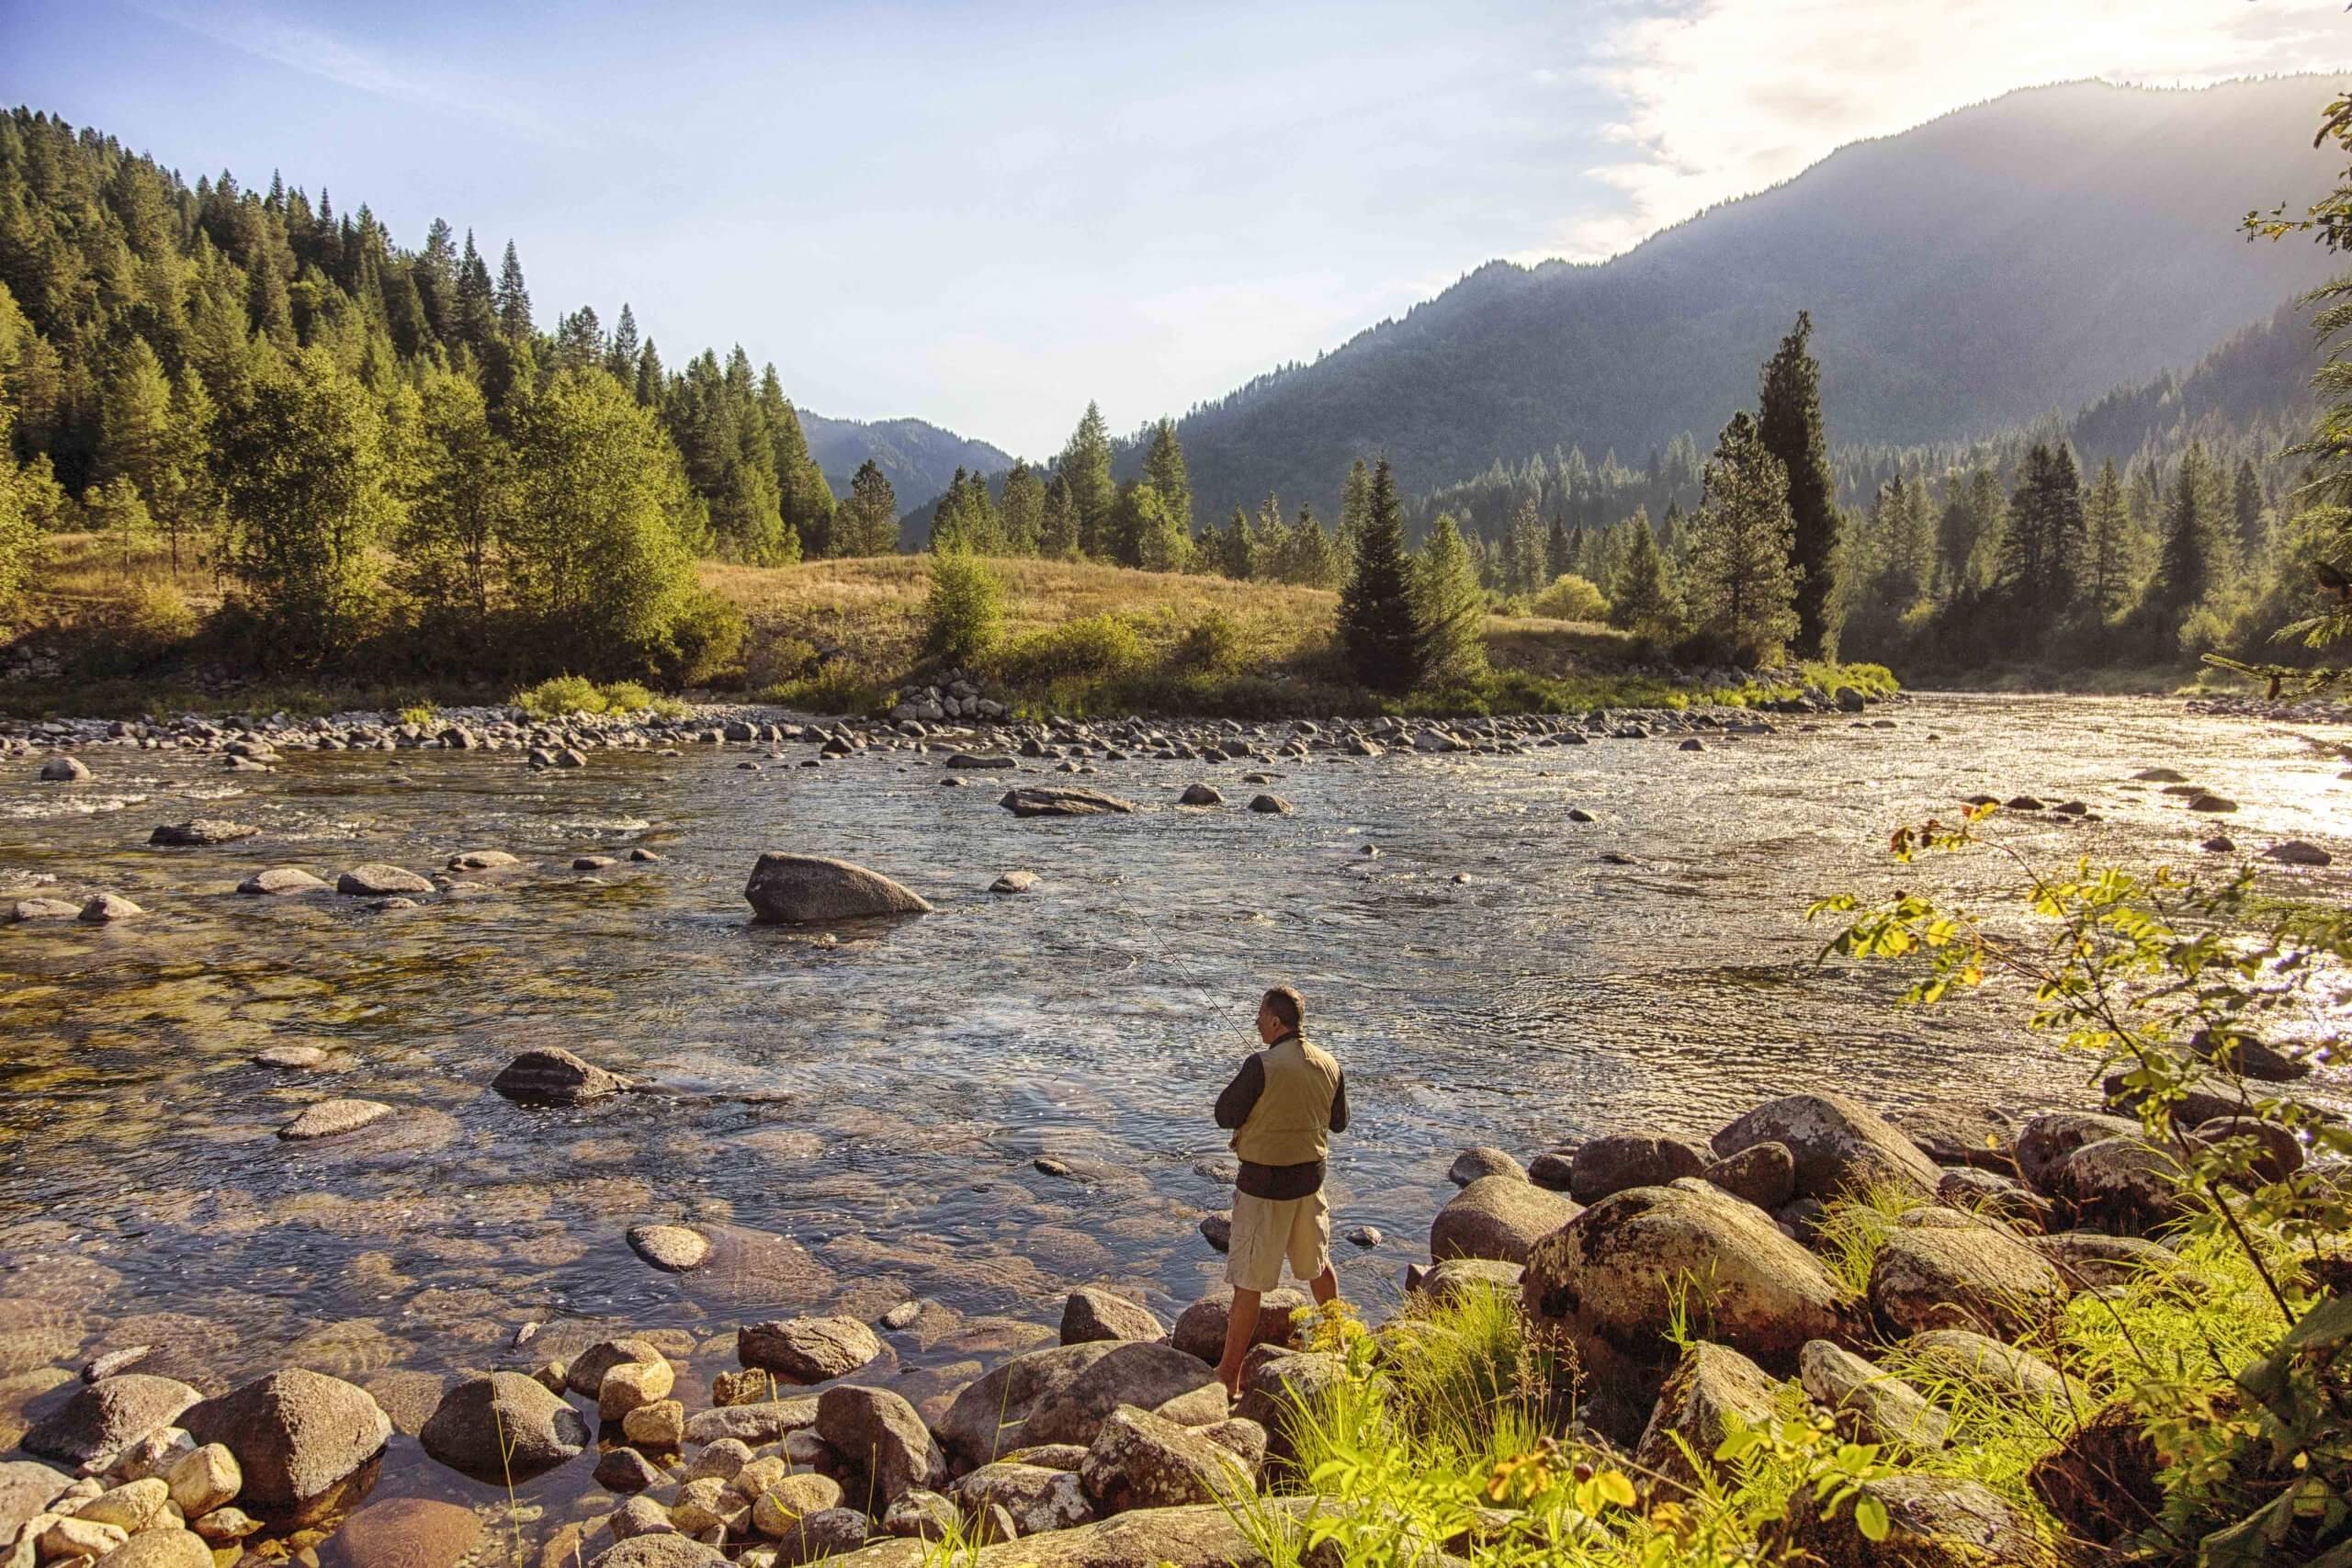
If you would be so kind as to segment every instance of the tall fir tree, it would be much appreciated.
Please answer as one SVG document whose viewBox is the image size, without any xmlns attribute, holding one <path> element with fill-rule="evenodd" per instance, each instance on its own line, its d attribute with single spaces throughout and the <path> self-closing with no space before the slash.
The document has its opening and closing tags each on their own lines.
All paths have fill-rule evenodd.
<svg viewBox="0 0 2352 1568">
<path fill-rule="evenodd" d="M 2216 535 L 2221 520 L 2216 514 L 2218 484 L 2201 442 L 2194 442 L 2182 457 L 2166 508 L 2160 560 L 2150 594 L 2151 604 L 2160 611 L 2159 644 L 2215 585 Z"/>
<path fill-rule="evenodd" d="M 1628 547 L 1623 561 L 1609 586 L 1609 623 L 1629 632 L 1654 648 L 1668 646 L 1680 634 L 1680 598 L 1646 513 L 1638 508 L 1628 527 Z"/>
<path fill-rule="evenodd" d="M 1023 459 L 1016 459 L 1003 484 L 1001 504 L 1003 547 L 1006 554 L 1026 557 L 1038 555 L 1044 530 L 1046 488 L 1035 470 Z"/>
<path fill-rule="evenodd" d="M 510 341 L 521 342 L 532 331 L 532 306 L 514 243 L 511 239 L 506 243 L 495 291 L 495 311 L 500 329 Z"/>
<path fill-rule="evenodd" d="M 837 555 L 860 557 L 890 555 L 899 551 L 899 525 L 897 499 L 890 482 L 872 458 L 866 458 L 854 474 L 850 496 L 836 516 Z"/>
<path fill-rule="evenodd" d="M 1702 502 L 1694 521 L 1687 607 L 1700 629 L 1718 638 L 1732 656 L 1751 666 L 1778 658 L 1800 628 L 1795 609 L 1796 583 L 1792 554 L 1794 523 L 1788 505 L 1786 472 L 1778 457 L 1764 446 L 1756 423 L 1743 412 L 1727 423 L 1704 473 Z"/>
<path fill-rule="evenodd" d="M 1487 604 L 1468 550 L 1451 513 L 1441 513 L 1415 566 L 1416 680 L 1436 682 L 1476 681 L 1487 668 L 1484 631 Z"/>
<path fill-rule="evenodd" d="M 1182 447 L 1177 437 L 1173 421 L 1164 417 L 1157 423 L 1145 456 L 1141 478 L 1156 491 L 1168 518 L 1189 537 L 1193 521 L 1193 497 Z"/>
<path fill-rule="evenodd" d="M 2079 478 L 2069 448 L 2036 441 L 2027 451 L 2018 488 L 2009 499 L 2007 525 L 2002 535 L 1996 587 L 2003 601 L 2022 624 L 2046 630 L 2050 617 L 2064 613 L 2072 602 L 2084 548 L 2084 519 Z"/>
<path fill-rule="evenodd" d="M 1384 456 L 1364 484 L 1361 525 L 1354 530 L 1352 569 L 1339 606 L 1339 631 L 1358 682 L 1376 691 L 1397 693 L 1410 689 L 1418 675 L 1419 632 L 1412 572 L 1404 530 L 1403 511 L 1389 462 Z"/>
<path fill-rule="evenodd" d="M 2082 581 L 2088 609 L 2103 621 L 2126 607 L 2136 571 L 2132 520 L 2124 488 L 2111 458 L 2103 463 L 2084 504 L 2086 544 Z"/>
<path fill-rule="evenodd" d="M 1067 475 L 1057 471 L 1046 486 L 1037 553 L 1041 558 L 1051 560 L 1074 560 L 1080 557 L 1081 523 L 1073 489 Z"/>
<path fill-rule="evenodd" d="M 1796 651 L 1806 657 L 1834 657 L 1837 642 L 1838 512 L 1819 396 L 1820 367 L 1808 350 L 1812 326 L 1809 311 L 1800 311 L 1794 327 L 1764 367 L 1758 427 L 1761 445 L 1781 462 L 1787 476 L 1787 501 L 1793 525 L 1790 559 L 1796 583 Z"/>
<path fill-rule="evenodd" d="M 1097 404 L 1091 401 L 1058 460 L 1058 471 L 1068 483 L 1078 514 L 1080 552 L 1088 558 L 1107 558 L 1113 552 L 1114 514 L 1119 496 L 1112 474 L 1112 450 L 1106 423 Z"/>
</svg>

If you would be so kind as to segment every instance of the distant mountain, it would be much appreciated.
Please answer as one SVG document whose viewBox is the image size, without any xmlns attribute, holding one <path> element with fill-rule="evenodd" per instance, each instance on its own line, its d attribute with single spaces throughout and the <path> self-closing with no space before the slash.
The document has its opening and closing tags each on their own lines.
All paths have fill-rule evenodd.
<svg viewBox="0 0 2352 1568">
<path fill-rule="evenodd" d="M 856 469 L 870 457 L 890 481 L 902 513 L 925 504 L 944 492 L 956 468 L 993 474 L 1010 468 L 1012 456 L 987 443 L 970 439 L 911 417 L 873 422 L 831 419 L 801 409 L 799 417 L 810 451 L 837 497 L 846 498 Z"/>
<path fill-rule="evenodd" d="M 2017 92 L 1888 138 L 1848 146 L 1782 186 L 1713 209 L 1601 265 L 1489 263 L 1405 317 L 1374 327 L 1315 363 L 1271 374 L 1180 422 L 1202 519 L 1272 492 L 1327 502 L 1352 457 L 1388 452 L 1415 492 L 1574 443 L 1596 461 L 1611 449 L 1631 467 L 1685 430 L 1705 449 L 1732 411 L 1754 402 L 1759 366 L 1801 310 L 1811 310 L 1832 442 L 1925 443 L 1990 433 L 2185 366 L 2330 272 L 2330 258 L 2311 243 L 2248 244 L 2236 227 L 2249 209 L 2307 202 L 2328 186 L 2334 164 L 2311 143 L 2331 82 L 2301 76 L 2177 92 L 2080 83 Z"/>
</svg>

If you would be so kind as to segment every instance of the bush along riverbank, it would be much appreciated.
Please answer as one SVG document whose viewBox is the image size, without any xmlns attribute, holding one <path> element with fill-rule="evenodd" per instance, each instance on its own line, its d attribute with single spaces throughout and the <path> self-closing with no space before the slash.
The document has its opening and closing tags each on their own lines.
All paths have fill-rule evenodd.
<svg viewBox="0 0 2352 1568">
<path fill-rule="evenodd" d="M 2241 877 L 2216 889 L 2117 872 L 2048 879 L 2026 874 L 2030 930 L 1898 896 L 1826 899 L 1837 957 L 1923 963 L 1922 1004 L 2005 970 L 2036 987 L 2037 1022 L 2106 1071 L 2088 1105 L 1889 1120 L 1846 1094 L 1803 1092 L 1760 1105 L 1698 1142 L 1635 1129 L 1521 1159 L 1498 1148 L 1464 1150 L 1400 1310 L 1377 1328 L 1287 1292 L 1271 1295 L 1234 1404 L 1214 1379 L 1227 1300 L 1213 1292 L 1168 1323 L 1115 1287 L 1081 1287 L 1060 1304 L 1057 1346 L 1012 1357 L 918 1405 L 886 1385 L 887 1337 L 918 1330 L 926 1308 L 741 1322 L 724 1371 L 693 1368 L 720 1344 L 651 1328 L 588 1344 L 520 1341 L 402 1415 L 430 1461 L 496 1488 L 591 1467 L 610 1507 L 526 1546 L 522 1514 L 404 1496 L 367 1502 L 396 1422 L 366 1389 L 298 1366 L 208 1398 L 134 1347 L 91 1363 L 0 1470 L 0 1540 L 14 1565 L 90 1559 L 105 1567 L 237 1562 L 238 1543 L 287 1542 L 362 1568 L 446 1568 L 470 1556 L 626 1568 L 789 1564 L 1324 1568 L 1457 1562 L 1696 1568 L 1761 1562 L 1949 1568 L 2131 1562 L 2212 1565 L 2343 1562 L 2351 1539 L 2341 1172 L 2352 1133 L 2281 1088 L 2327 1064 L 2337 1041 L 2309 1027 L 2352 953 L 2352 921 L 2306 907 L 2263 929 Z M 581 1104 L 632 1087 L 567 1050 L 520 1055 L 489 1087 L 517 1107 Z M 745 894 L 763 919 L 876 880 L 837 863 L 765 856 Z M 649 1267 L 684 1275 L 714 1265 L 726 1238 L 684 1223 L 638 1225 L 627 1240 Z M 369 1124 L 368 1102 L 332 1100 L 303 1110 L 281 1135 L 334 1140 Z M 1897 856 L 1978 849 L 1983 813 L 1895 838 Z"/>
</svg>

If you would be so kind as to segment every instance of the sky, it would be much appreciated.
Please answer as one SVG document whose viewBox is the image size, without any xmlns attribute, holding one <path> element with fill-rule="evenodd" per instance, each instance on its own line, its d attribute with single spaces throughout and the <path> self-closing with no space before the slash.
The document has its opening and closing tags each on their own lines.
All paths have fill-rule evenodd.
<svg viewBox="0 0 2352 1568">
<path fill-rule="evenodd" d="M 273 172 L 345 209 L 364 201 L 412 249 L 438 215 L 496 254 L 515 241 L 542 326 L 587 303 L 610 325 L 624 300 L 673 366 L 709 344 L 774 363 L 797 404 L 839 418 L 920 417 L 1034 457 L 1056 452 L 1091 398 L 1120 433 L 1338 345 L 1491 259 L 1599 261 L 1710 205 L 1789 178 L 1833 150 L 2025 85 L 2091 76 L 2163 85 L 2352 66 L 2352 21 L 2342 0 L 1653 0 L 1112 4 L 714 4 L 572 0 L 517 7 L 469 0 L 0 0 L 0 96 L 98 128 L 194 179 L 226 168 L 257 186 Z"/>
</svg>

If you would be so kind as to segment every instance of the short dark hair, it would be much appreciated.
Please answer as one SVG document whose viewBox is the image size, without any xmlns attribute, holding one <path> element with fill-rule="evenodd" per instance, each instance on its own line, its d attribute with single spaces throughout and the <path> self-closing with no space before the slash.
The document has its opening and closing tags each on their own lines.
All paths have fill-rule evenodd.
<svg viewBox="0 0 2352 1568">
<path fill-rule="evenodd" d="M 1304 1002 L 1297 989 L 1288 986 L 1278 986 L 1269 989 L 1264 996 L 1262 1005 L 1270 1009 L 1283 1026 L 1295 1032 L 1303 1027 Z"/>
</svg>

